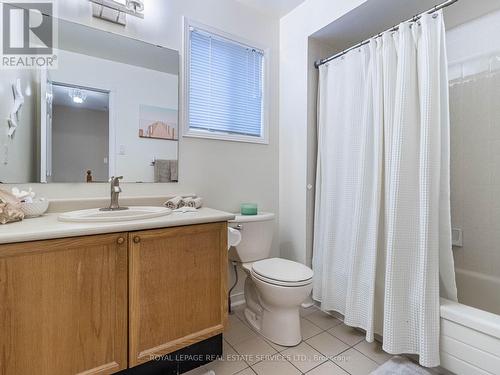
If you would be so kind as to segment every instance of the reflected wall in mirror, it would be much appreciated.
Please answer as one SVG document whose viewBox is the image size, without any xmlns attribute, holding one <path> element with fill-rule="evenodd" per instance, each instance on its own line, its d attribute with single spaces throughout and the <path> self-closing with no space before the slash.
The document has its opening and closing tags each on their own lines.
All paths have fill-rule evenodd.
<svg viewBox="0 0 500 375">
<path fill-rule="evenodd" d="M 47 181 L 54 182 L 72 182 L 85 180 L 87 182 L 104 182 L 108 180 L 110 175 L 109 152 L 114 153 L 114 149 L 110 149 L 109 134 L 110 115 L 109 106 L 109 92 L 96 89 L 60 84 L 52 82 L 52 123 L 50 127 L 51 131 L 46 135 L 52 139 L 47 142 L 48 152 L 51 156 L 47 171 Z"/>
<path fill-rule="evenodd" d="M 0 131 L 0 183 L 55 182 L 59 183 L 90 182 L 106 182 L 111 175 L 123 175 L 126 182 L 178 182 L 178 106 L 179 64 L 178 52 L 114 34 L 65 21 L 59 20 L 58 68 L 48 70 L 4 70 L 0 76 L 0 118 L 5 131 Z M 16 131 L 11 137 L 6 133 L 9 128 L 7 121 L 15 100 L 16 88 L 19 81 L 24 102 L 19 112 Z"/>
</svg>

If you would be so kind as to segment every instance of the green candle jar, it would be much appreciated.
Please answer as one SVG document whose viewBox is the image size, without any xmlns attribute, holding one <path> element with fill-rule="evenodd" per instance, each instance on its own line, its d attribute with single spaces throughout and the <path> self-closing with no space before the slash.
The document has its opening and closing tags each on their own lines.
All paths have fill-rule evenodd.
<svg viewBox="0 0 500 375">
<path fill-rule="evenodd" d="M 253 203 L 242 203 L 240 207 L 240 211 L 242 215 L 257 215 L 258 211 L 258 207 L 257 204 Z"/>
</svg>

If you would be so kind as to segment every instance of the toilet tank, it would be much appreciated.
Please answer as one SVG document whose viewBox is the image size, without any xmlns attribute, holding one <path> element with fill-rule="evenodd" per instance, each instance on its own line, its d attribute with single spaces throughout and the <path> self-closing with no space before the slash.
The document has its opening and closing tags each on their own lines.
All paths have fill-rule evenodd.
<svg viewBox="0 0 500 375">
<path fill-rule="evenodd" d="M 240 230 L 242 238 L 240 244 L 235 247 L 231 247 L 229 251 L 229 260 L 243 263 L 252 262 L 268 258 L 270 254 L 274 230 L 274 221 L 275 215 L 272 213 L 265 213 L 263 212 L 256 215 L 237 215 L 234 220 L 229 221 L 229 226 Z"/>
</svg>

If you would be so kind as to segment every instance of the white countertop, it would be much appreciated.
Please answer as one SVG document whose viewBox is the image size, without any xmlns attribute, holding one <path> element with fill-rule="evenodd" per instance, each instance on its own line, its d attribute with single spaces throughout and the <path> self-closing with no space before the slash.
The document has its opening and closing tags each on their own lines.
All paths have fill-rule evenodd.
<svg viewBox="0 0 500 375">
<path fill-rule="evenodd" d="M 226 221 L 234 219 L 234 214 L 207 208 L 202 208 L 193 213 L 173 213 L 169 215 L 161 217 L 143 220 L 136 220 L 119 222 L 99 223 L 76 223 L 62 222 L 58 220 L 59 213 L 49 213 L 41 217 L 28 219 L 18 222 L 0 225 L 0 244 L 72 237 L 98 234 L 122 232 L 179 226 L 216 222 Z"/>
</svg>

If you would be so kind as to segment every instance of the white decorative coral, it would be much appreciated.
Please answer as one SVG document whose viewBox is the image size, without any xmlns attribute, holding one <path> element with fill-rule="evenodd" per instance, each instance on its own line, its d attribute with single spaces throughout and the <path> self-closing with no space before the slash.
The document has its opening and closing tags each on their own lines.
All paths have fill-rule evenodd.
<svg viewBox="0 0 500 375">
<path fill-rule="evenodd" d="M 8 136 L 12 138 L 15 132 L 18 125 L 19 111 L 24 103 L 24 97 L 22 93 L 21 84 L 21 80 L 18 78 L 15 85 L 12 85 L 13 92 L 14 98 L 14 102 L 13 107 L 7 120 L 9 125 Z"/>
<path fill-rule="evenodd" d="M 11 189 L 12 196 L 13 195 L 20 201 L 24 202 L 31 203 L 35 197 L 36 194 L 33 192 L 31 186 L 28 191 L 20 190 L 16 187 L 15 187 Z"/>
</svg>

